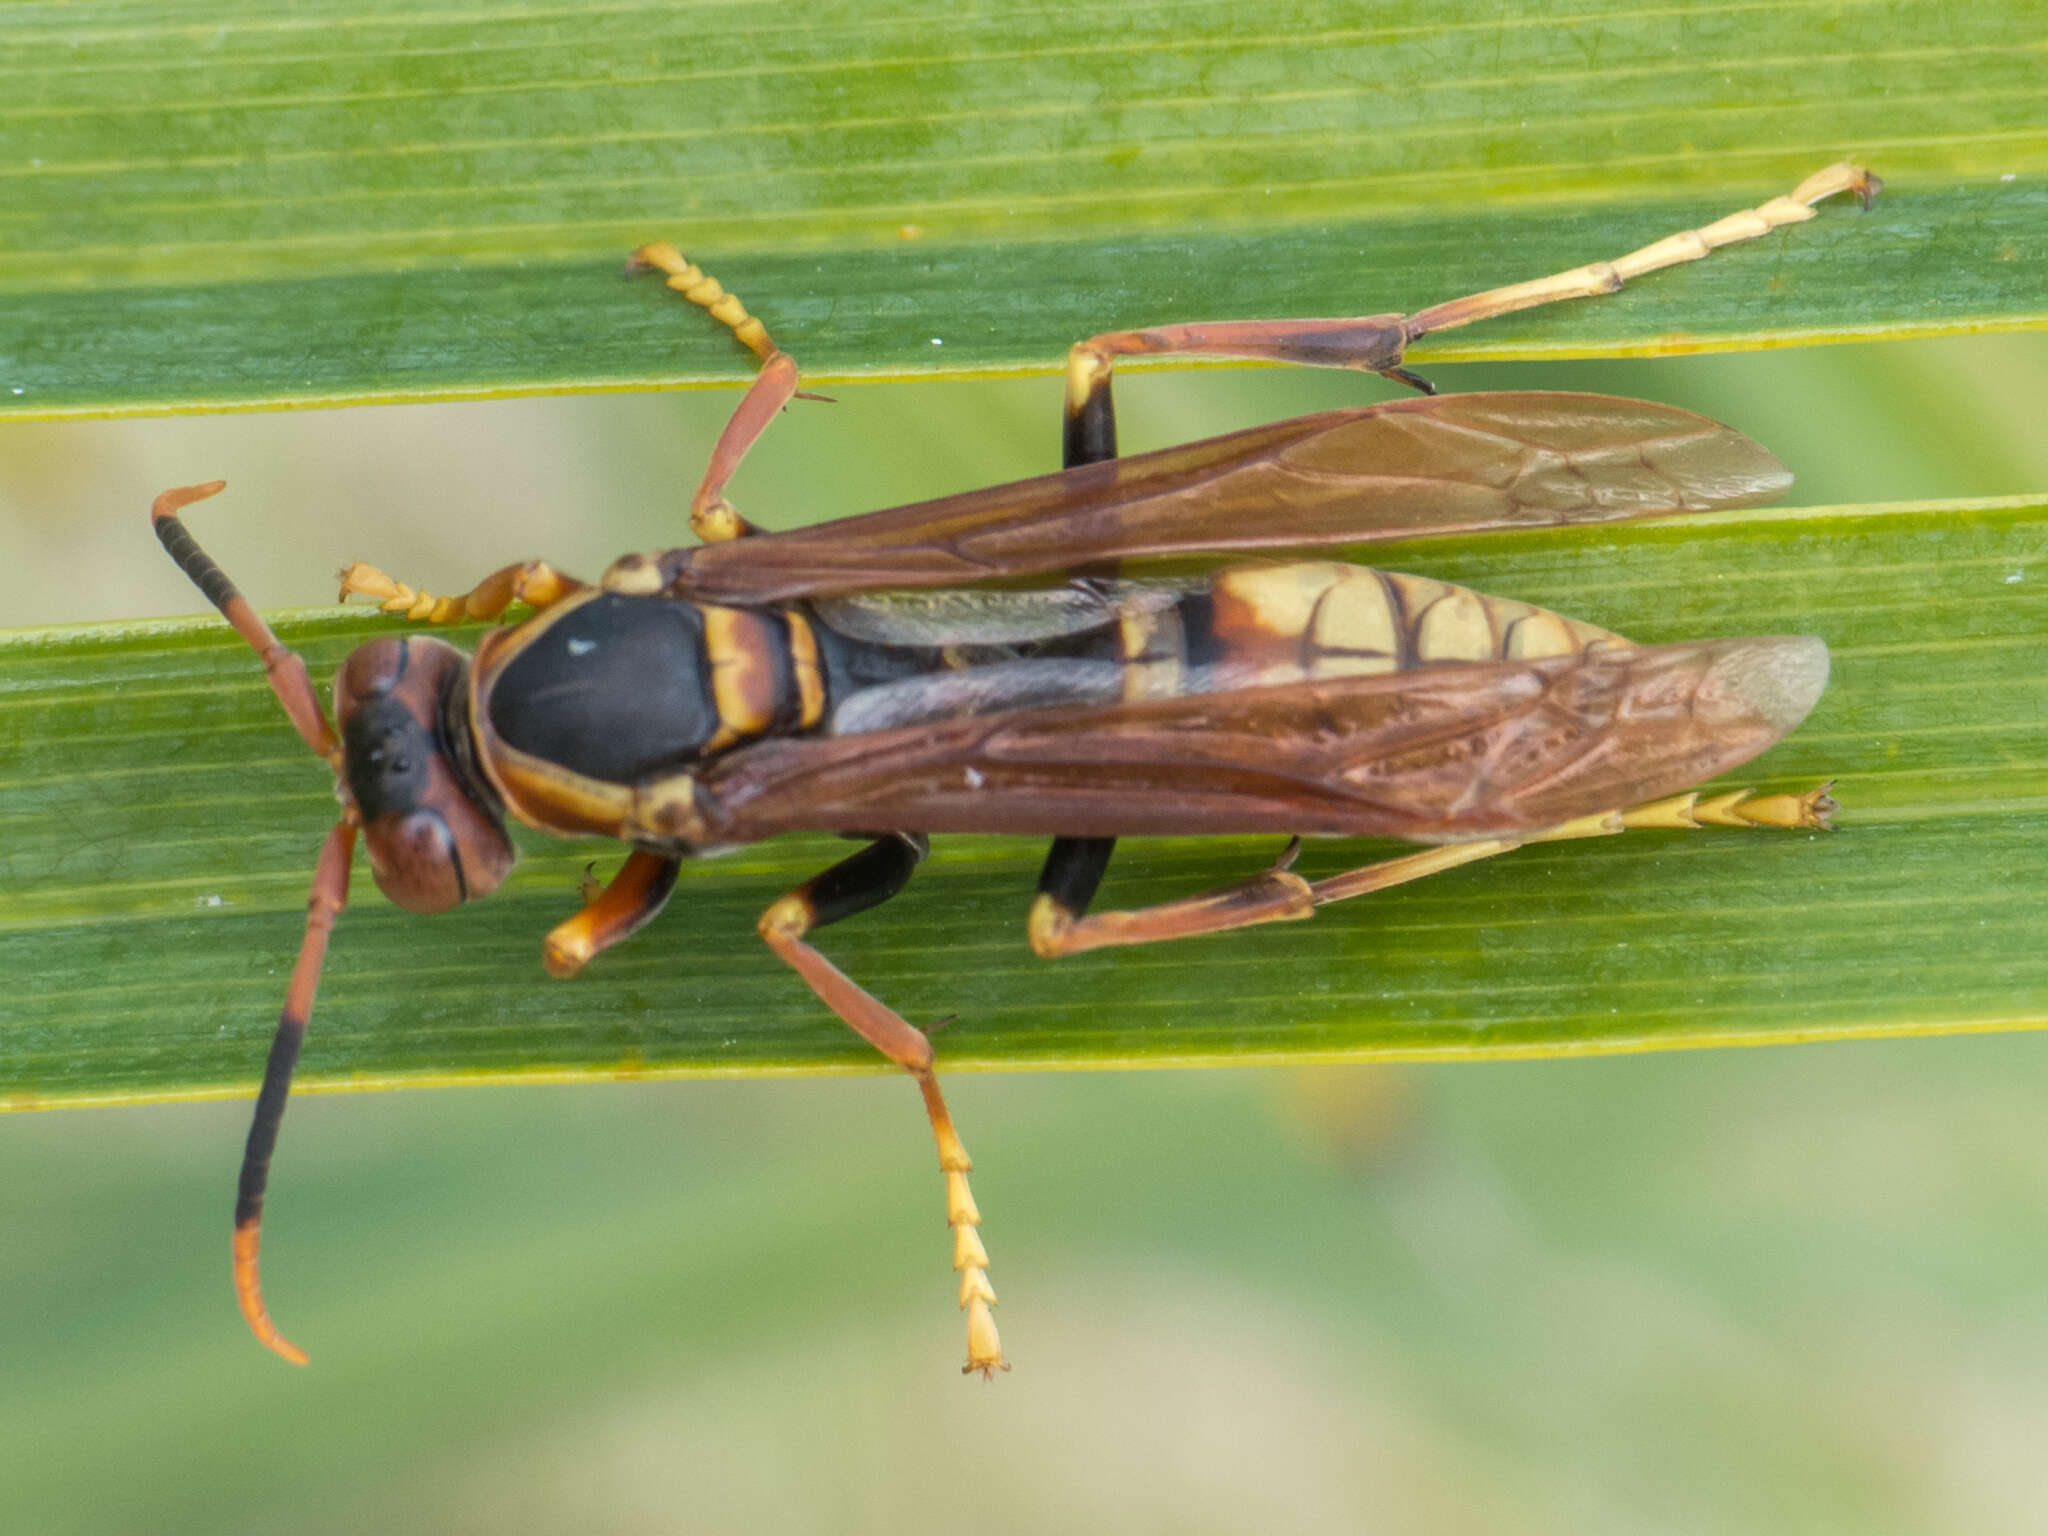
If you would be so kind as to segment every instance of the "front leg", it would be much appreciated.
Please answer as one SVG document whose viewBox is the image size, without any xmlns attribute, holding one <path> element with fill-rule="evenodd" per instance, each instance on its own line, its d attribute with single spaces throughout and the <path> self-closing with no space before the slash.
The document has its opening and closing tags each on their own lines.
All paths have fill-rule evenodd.
<svg viewBox="0 0 2048 1536">
<path fill-rule="evenodd" d="M 524 603 L 538 611 L 586 588 L 587 583 L 558 571 L 542 560 L 509 565 L 485 578 L 466 594 L 440 597 L 392 578 L 373 566 L 354 561 L 340 573 L 340 601 L 354 594 L 375 598 L 382 611 L 437 624 L 496 621 L 513 603 Z"/>
<path fill-rule="evenodd" d="M 959 1304 L 968 1314 L 968 1353 L 964 1371 L 989 1377 L 997 1369 L 1007 1369 L 991 1309 L 997 1299 L 987 1277 L 988 1255 L 977 1231 L 981 1219 L 967 1182 L 972 1163 L 954 1127 L 933 1069 L 933 1052 L 928 1036 L 851 980 L 805 940 L 806 933 L 880 904 L 901 890 L 927 849 L 922 837 L 892 833 L 776 900 L 760 918 L 759 933 L 772 950 L 798 973 L 830 1010 L 917 1081 L 933 1131 L 947 1190 L 947 1220 L 953 1234 L 953 1267 L 960 1275 Z"/>
<path fill-rule="evenodd" d="M 595 956 L 639 930 L 660 911 L 674 887 L 681 861 L 680 857 L 639 848 L 632 853 L 610 884 L 591 896 L 582 910 L 550 931 L 544 942 L 544 965 L 557 978 L 575 977 Z"/>
<path fill-rule="evenodd" d="M 627 273 L 656 269 L 665 274 L 666 286 L 702 308 L 727 327 L 761 359 L 761 369 L 714 446 L 705 474 L 692 500 L 689 516 L 692 530 L 707 543 L 755 534 L 759 529 L 740 516 L 722 494 L 749 449 L 798 390 L 799 371 L 793 359 L 778 348 L 759 319 L 749 313 L 738 298 L 667 242 L 652 242 L 636 249 L 628 259 Z"/>
</svg>

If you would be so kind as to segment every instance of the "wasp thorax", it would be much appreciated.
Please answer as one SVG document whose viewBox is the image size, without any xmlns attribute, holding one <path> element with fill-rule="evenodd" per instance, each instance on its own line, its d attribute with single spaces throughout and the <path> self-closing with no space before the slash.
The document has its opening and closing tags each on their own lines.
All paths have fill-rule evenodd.
<svg viewBox="0 0 2048 1536">
<path fill-rule="evenodd" d="M 335 684 L 335 710 L 343 742 L 347 788 L 362 821 L 365 847 L 379 888 L 398 905 L 419 912 L 441 911 L 495 890 L 516 859 L 490 788 L 467 767 L 466 657 L 457 649 L 437 640 L 415 637 L 377 640 L 354 650 L 342 667 Z"/>
</svg>

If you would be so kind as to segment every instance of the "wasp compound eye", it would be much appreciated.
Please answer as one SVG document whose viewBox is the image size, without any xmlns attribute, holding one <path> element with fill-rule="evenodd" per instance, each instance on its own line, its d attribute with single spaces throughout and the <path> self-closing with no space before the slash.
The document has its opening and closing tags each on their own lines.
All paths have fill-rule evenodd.
<svg viewBox="0 0 2048 1536">
<path fill-rule="evenodd" d="M 401 699 L 388 694 L 369 699 L 345 722 L 343 734 L 347 777 L 366 823 L 392 812 L 403 812 L 418 805 L 428 785 L 430 760 L 438 749 L 431 734 L 413 716 Z"/>
</svg>

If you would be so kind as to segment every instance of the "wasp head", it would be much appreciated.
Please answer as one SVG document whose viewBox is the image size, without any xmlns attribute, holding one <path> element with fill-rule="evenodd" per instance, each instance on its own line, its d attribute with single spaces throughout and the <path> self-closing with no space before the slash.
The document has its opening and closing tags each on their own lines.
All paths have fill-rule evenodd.
<svg viewBox="0 0 2048 1536">
<path fill-rule="evenodd" d="M 383 638 L 358 647 L 342 665 L 334 686 L 335 714 L 342 742 L 344 787 L 360 815 L 365 847 L 378 887 L 396 904 L 415 912 L 437 912 L 490 893 L 499 885 L 517 857 L 503 824 L 498 797 L 475 764 L 467 707 L 468 660 L 459 649 L 433 638 Z"/>
</svg>

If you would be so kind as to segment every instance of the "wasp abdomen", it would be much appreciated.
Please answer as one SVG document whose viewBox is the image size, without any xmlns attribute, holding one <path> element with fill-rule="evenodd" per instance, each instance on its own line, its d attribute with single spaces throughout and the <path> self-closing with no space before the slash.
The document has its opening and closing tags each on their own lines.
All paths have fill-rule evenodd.
<svg viewBox="0 0 2048 1536">
<path fill-rule="evenodd" d="M 1267 686 L 1307 679 L 1395 672 L 1435 664 L 1547 657 L 1629 644 L 1610 631 L 1523 602 L 1489 596 L 1450 583 L 1337 562 L 1296 562 L 1276 565 L 1235 567 L 1218 573 L 1208 584 L 1205 636 L 1190 636 L 1190 657 L 1199 656 L 1217 675 L 1186 691 L 1217 691 L 1218 687 Z"/>
<path fill-rule="evenodd" d="M 827 731 L 848 734 L 1017 709 L 1087 706 L 1408 670 L 1442 664 L 1560 656 L 1630 644 L 1612 632 L 1527 603 L 1488 596 L 1454 584 L 1338 562 L 1305 561 L 1229 567 L 1205 578 L 1170 582 L 1111 582 L 1088 589 L 1096 603 L 1092 625 L 1078 625 L 1052 592 L 997 595 L 993 615 L 937 609 L 920 594 L 842 601 L 821 630 Z M 1034 617 L 1045 626 L 1036 638 L 1027 629 Z"/>
</svg>

